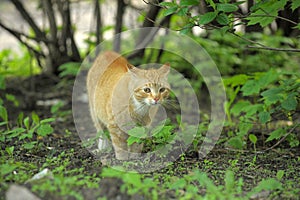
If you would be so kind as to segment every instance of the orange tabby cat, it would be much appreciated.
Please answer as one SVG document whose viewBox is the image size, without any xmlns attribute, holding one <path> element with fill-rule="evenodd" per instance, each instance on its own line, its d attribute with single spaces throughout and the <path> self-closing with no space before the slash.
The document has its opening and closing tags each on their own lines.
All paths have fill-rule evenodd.
<svg viewBox="0 0 300 200">
<path fill-rule="evenodd" d="M 167 79 L 170 67 L 167 63 L 158 69 L 153 69 L 145 70 L 137 68 L 129 64 L 127 60 L 114 52 L 106 52 L 99 55 L 89 71 L 87 79 L 87 85 L 89 100 L 90 114 L 98 132 L 107 128 L 110 134 L 111 142 L 114 149 L 116 158 L 120 160 L 125 160 L 134 158 L 138 158 L 142 150 L 143 145 L 135 143 L 129 147 L 127 141 L 128 136 L 127 131 L 136 125 L 149 126 L 156 111 L 158 105 L 164 101 L 169 96 L 170 88 Z M 98 149 L 102 150 L 109 146 L 109 141 L 104 137 L 99 139 Z"/>
</svg>

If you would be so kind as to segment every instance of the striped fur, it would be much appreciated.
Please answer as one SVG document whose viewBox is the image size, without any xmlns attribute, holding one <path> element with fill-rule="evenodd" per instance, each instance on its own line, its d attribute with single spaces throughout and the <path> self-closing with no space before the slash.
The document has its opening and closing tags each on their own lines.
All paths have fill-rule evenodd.
<svg viewBox="0 0 300 200">
<path fill-rule="evenodd" d="M 170 91 L 170 87 L 167 81 L 167 78 L 170 68 L 168 64 L 164 65 L 158 69 L 143 70 L 130 65 L 126 59 L 114 52 L 104 52 L 106 53 L 100 54 L 89 71 L 87 79 L 87 87 L 89 99 L 90 112 L 97 131 L 101 131 L 106 128 L 109 130 L 111 140 L 115 153 L 117 159 L 122 160 L 126 160 L 134 158 L 138 158 L 142 150 L 143 144 L 134 144 L 128 148 L 127 143 L 128 134 L 126 132 L 126 125 L 132 123 L 145 126 L 151 124 L 151 118 L 150 114 L 156 114 L 150 111 L 154 107 L 158 107 L 155 105 L 161 104 L 168 98 Z M 109 143 L 106 138 L 100 138 L 98 147 L 100 150 L 106 148 Z"/>
</svg>

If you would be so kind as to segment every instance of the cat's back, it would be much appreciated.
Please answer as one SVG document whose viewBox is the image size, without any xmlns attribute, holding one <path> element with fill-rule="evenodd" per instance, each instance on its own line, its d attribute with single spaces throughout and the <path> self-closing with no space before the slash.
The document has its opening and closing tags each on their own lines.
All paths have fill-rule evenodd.
<svg viewBox="0 0 300 200">
<path fill-rule="evenodd" d="M 108 52 L 101 53 L 96 59 L 93 64 L 88 73 L 87 80 L 87 90 L 89 98 L 90 112 L 91 110 L 92 117 L 97 123 L 96 119 L 100 119 L 105 124 L 107 124 L 112 112 L 110 106 L 111 108 L 112 97 L 114 90 L 118 84 L 121 78 L 127 73 L 128 69 L 127 64 L 128 66 L 128 61 L 123 57 L 115 52 L 107 51 Z"/>
<path fill-rule="evenodd" d="M 88 73 L 87 80 L 87 86 L 89 91 L 93 90 L 93 88 L 97 85 L 95 84 L 99 84 L 100 79 L 109 79 L 113 81 L 114 76 L 118 76 L 127 72 L 127 64 L 128 64 L 127 60 L 118 54 L 118 53 L 110 51 L 106 51 L 106 52 L 100 54 L 96 59 L 93 64 Z"/>
</svg>

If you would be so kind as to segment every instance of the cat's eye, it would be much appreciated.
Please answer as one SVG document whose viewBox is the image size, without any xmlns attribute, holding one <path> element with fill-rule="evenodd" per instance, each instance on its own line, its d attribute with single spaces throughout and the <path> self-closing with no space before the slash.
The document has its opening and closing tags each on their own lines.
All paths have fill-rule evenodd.
<svg viewBox="0 0 300 200">
<path fill-rule="evenodd" d="M 163 93 L 165 90 L 165 88 L 160 88 L 159 91 L 161 93 Z"/>
<path fill-rule="evenodd" d="M 144 88 L 144 90 L 143 88 L 144 92 L 149 93 L 151 92 L 151 89 L 149 88 Z"/>
</svg>

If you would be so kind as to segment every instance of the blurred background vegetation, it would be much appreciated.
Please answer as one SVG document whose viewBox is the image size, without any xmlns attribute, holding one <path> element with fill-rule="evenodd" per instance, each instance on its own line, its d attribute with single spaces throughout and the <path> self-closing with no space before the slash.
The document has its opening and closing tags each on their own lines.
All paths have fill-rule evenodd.
<svg viewBox="0 0 300 200">
<path fill-rule="evenodd" d="M 69 62 L 81 62 L 94 47 L 112 35 L 122 31 L 140 27 L 158 27 L 169 28 L 191 37 L 201 44 L 208 52 L 224 75 L 261 71 L 265 71 L 270 68 L 290 68 L 298 63 L 296 52 L 299 52 L 299 8 L 298 1 L 290 1 L 286 0 L 280 1 L 207 1 L 151 1 L 123 0 L 107 2 L 103 1 L 77 1 L 27 1 L 13 0 L 0 2 L 2 11 L 0 19 L 1 34 L 9 33 L 1 38 L 14 37 L 19 43 L 23 55 L 19 56 L 7 49 L 1 52 L 1 64 L 7 68 L 1 69 L 3 75 L 4 71 L 19 71 L 13 60 L 33 58 L 28 66 L 23 66 L 21 69 L 32 68 L 31 73 L 44 72 L 58 74 L 60 65 Z M 115 41 L 113 49 L 120 52 L 120 41 Z M 143 39 L 142 35 L 139 40 Z M 143 57 L 142 53 L 139 57 Z"/>
</svg>

